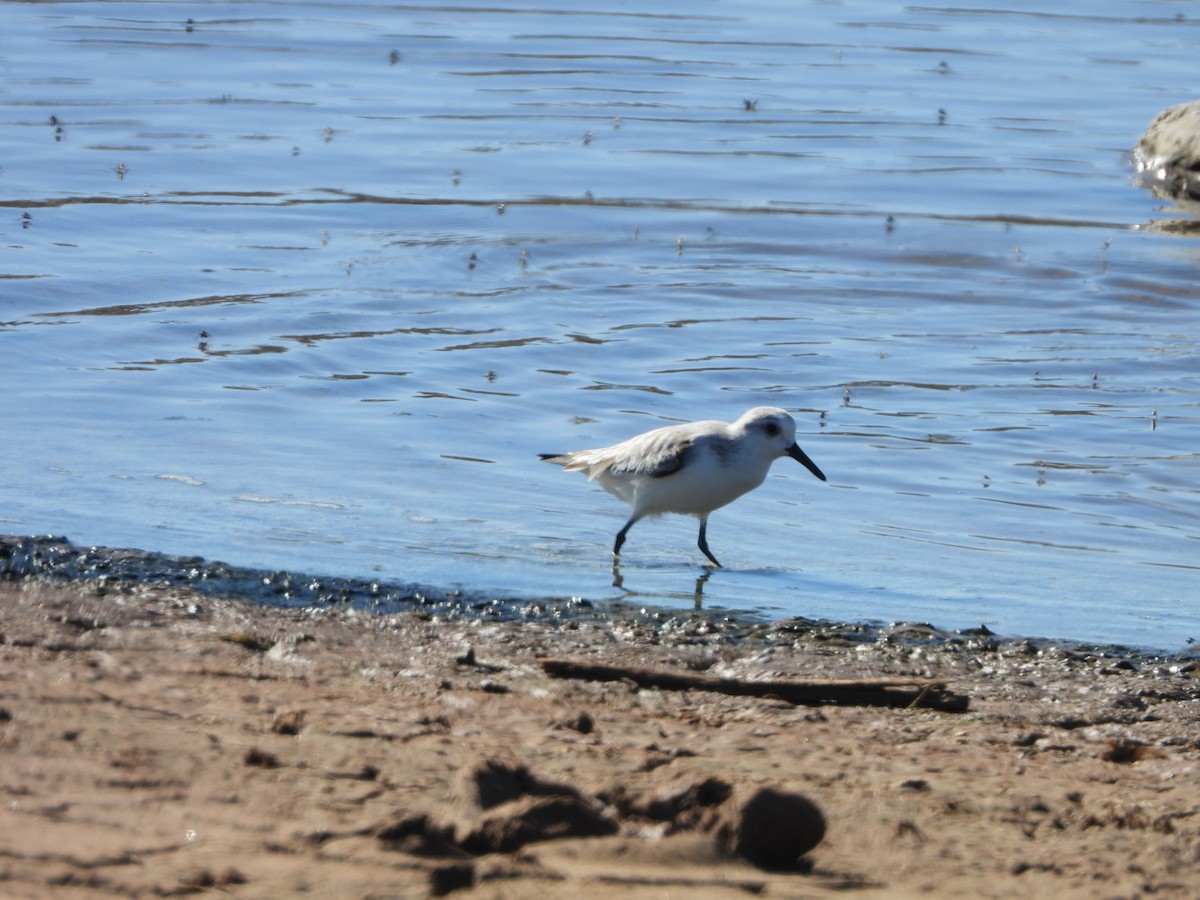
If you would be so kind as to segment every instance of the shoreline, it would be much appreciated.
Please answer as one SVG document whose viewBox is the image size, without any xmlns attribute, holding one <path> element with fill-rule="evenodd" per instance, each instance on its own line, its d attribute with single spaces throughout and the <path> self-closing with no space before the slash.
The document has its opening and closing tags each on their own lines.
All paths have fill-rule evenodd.
<svg viewBox="0 0 1200 900">
<path fill-rule="evenodd" d="M 171 896 L 216 890 L 238 897 L 273 897 L 315 892 L 345 896 L 571 898 L 618 890 L 635 899 L 685 891 L 699 900 L 735 896 L 907 898 L 919 896 L 1191 897 L 1200 848 L 1199 666 L 1193 658 L 1140 658 L 979 637 L 951 641 L 854 636 L 804 627 L 763 627 L 751 636 L 706 616 L 627 616 L 599 611 L 562 620 L 441 616 L 422 609 L 371 615 L 347 605 L 284 609 L 145 582 L 0 578 L 0 886 L 11 897 Z M 753 697 L 551 676 L 542 665 L 548 657 L 726 680 L 934 679 L 969 700 L 965 711 L 788 702 L 775 695 Z M 749 797 L 762 790 L 786 792 L 820 811 L 816 845 L 787 866 L 761 866 L 750 847 L 728 840 Z M 797 833 L 795 815 L 780 832 Z"/>
<path fill-rule="evenodd" d="M 1039 651 L 1053 650 L 1133 659 L 1188 660 L 1200 654 L 1200 644 L 1193 650 L 1174 650 L 1042 636 L 1007 636 L 994 633 L 985 626 L 949 630 L 924 622 L 837 621 L 796 616 L 772 617 L 751 611 L 722 608 L 688 608 L 566 598 L 525 598 L 416 584 L 237 566 L 196 556 L 177 556 L 141 549 L 75 545 L 68 537 L 0 535 L 0 579 L 45 578 L 57 581 L 104 584 L 113 581 L 192 589 L 206 596 L 258 603 L 268 609 L 347 608 L 379 615 L 413 612 L 465 620 L 566 622 L 602 618 L 642 619 L 644 628 L 688 627 L 686 623 L 707 622 L 709 630 L 720 630 L 727 640 L 757 640 L 777 630 L 812 633 L 822 640 L 867 643 L 886 641 L 910 644 L 964 643 L 971 648 L 1019 645 Z"/>
</svg>

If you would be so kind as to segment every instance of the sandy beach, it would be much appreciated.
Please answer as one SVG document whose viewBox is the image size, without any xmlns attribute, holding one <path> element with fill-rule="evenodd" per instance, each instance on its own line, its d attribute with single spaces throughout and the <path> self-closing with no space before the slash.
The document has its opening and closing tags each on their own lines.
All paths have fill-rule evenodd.
<svg viewBox="0 0 1200 900">
<path fill-rule="evenodd" d="M 521 898 L 591 897 L 1192 897 L 1200 855 L 1200 750 L 1197 663 L 988 639 L 852 641 L 784 623 L 733 640 L 714 616 L 597 613 L 564 622 L 445 621 L 423 612 L 378 617 L 342 609 L 284 610 L 143 584 L 18 579 L 0 584 L 0 891 L 5 897 L 291 896 Z M 704 687 L 704 679 L 726 685 L 769 680 L 932 679 L 967 708 L 946 712 L 921 705 L 794 704 L 775 694 L 742 697 Z M 683 690 L 549 674 L 548 658 L 697 678 L 700 686 Z"/>
</svg>

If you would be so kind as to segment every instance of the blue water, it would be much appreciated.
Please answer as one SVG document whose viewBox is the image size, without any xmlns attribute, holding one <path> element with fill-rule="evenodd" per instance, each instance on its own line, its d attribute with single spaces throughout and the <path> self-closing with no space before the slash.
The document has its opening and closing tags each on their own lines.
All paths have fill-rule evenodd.
<svg viewBox="0 0 1200 900">
<path fill-rule="evenodd" d="M 1061 4 L 1052 15 L 993 5 L 711 3 L 698 8 L 651 2 L 573 6 L 250 3 L 9 3 L 0 5 L 0 498 L 0 529 L 323 574 L 387 578 L 537 597 L 629 598 L 651 605 L 691 605 L 701 567 L 693 520 L 668 518 L 632 529 L 616 587 L 608 550 L 627 510 L 580 477 L 537 462 L 535 453 L 605 445 L 666 422 L 734 417 L 765 402 L 793 410 L 803 446 L 830 478 L 826 485 L 784 459 L 761 489 L 711 517 L 709 543 L 725 566 L 704 583 L 703 604 L 768 614 L 929 623 L 1176 650 L 1200 635 L 1200 338 L 1200 244 L 1179 227 L 1193 219 L 1132 186 L 1124 155 L 1159 109 L 1192 98 L 1200 18 L 1182 1 Z"/>
</svg>

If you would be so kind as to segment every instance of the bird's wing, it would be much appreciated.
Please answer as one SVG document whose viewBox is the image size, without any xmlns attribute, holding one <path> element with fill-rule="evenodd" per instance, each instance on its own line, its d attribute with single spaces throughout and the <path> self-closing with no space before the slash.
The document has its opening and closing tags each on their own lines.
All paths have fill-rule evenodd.
<svg viewBox="0 0 1200 900">
<path fill-rule="evenodd" d="M 668 426 L 650 431 L 610 447 L 575 451 L 555 456 L 542 454 L 544 460 L 562 465 L 566 471 L 584 471 L 592 481 L 606 475 L 616 478 L 642 477 L 663 478 L 680 471 L 686 464 L 698 442 L 712 442 L 712 432 L 726 426 L 719 422 L 698 422 L 685 425 Z"/>
<path fill-rule="evenodd" d="M 606 470 L 617 477 L 635 475 L 656 478 L 667 477 L 683 468 L 694 444 L 693 436 L 675 428 L 667 428 L 645 434 L 608 449 Z"/>
</svg>

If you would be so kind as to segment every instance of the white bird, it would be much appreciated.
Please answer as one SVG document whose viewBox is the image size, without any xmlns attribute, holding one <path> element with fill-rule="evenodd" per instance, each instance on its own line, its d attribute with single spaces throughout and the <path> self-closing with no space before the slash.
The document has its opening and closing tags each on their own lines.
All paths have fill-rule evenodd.
<svg viewBox="0 0 1200 900">
<path fill-rule="evenodd" d="M 610 493 L 631 504 L 631 516 L 617 534 L 612 553 L 617 558 L 630 528 L 643 517 L 672 513 L 694 516 L 700 520 L 698 547 L 714 566 L 721 567 L 707 545 L 706 531 L 709 514 L 762 484 L 775 459 L 790 455 L 823 482 L 827 477 L 795 442 L 795 421 L 784 409 L 759 407 L 750 410 L 732 424 L 713 420 L 657 428 L 606 448 L 573 451 L 561 454 L 539 454 L 542 460 L 563 466 L 565 471 L 581 471 Z"/>
</svg>

